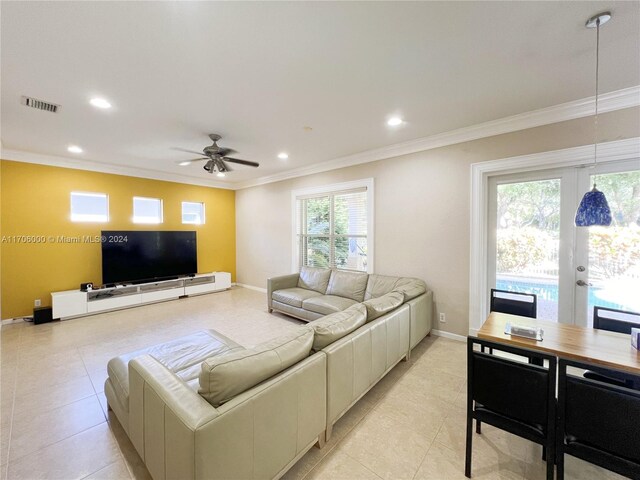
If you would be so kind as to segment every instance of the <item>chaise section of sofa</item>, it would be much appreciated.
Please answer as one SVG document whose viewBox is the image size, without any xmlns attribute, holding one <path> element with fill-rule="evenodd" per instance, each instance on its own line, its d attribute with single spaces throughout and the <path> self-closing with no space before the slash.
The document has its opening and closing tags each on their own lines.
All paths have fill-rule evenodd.
<svg viewBox="0 0 640 480">
<path fill-rule="evenodd" d="M 324 445 L 326 422 L 326 353 L 311 351 L 315 332 L 308 326 L 301 326 L 292 332 L 247 350 L 214 331 L 199 332 L 162 344 L 114 358 L 109 363 L 109 377 L 104 385 L 109 404 L 154 479 L 184 479 L 277 478 L 289 468 L 316 443 Z M 125 403 L 116 391 L 115 384 L 127 393 Z"/>
<path fill-rule="evenodd" d="M 313 446 L 324 433 L 326 426 L 326 355 L 320 351 L 281 373 L 236 396 L 218 407 L 213 406 L 149 355 L 142 356 L 131 361 L 132 396 L 141 407 L 132 416 L 132 441 L 136 438 L 136 447 L 153 479 L 241 479 L 276 478 L 286 471 Z"/>
<path fill-rule="evenodd" d="M 111 359 L 107 364 L 108 377 L 105 383 L 105 392 L 108 402 L 124 429 L 128 432 L 129 428 L 130 397 L 129 364 L 130 360 L 143 355 L 150 355 L 192 389 L 197 390 L 201 364 L 204 359 L 243 349 L 240 345 L 223 335 L 213 330 L 204 330 L 161 344 L 128 353 Z"/>
</svg>

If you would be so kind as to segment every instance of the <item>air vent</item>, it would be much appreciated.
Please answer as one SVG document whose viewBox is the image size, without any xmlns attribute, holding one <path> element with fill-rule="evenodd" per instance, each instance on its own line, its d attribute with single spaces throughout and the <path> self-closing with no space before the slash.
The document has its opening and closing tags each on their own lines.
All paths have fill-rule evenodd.
<svg viewBox="0 0 640 480">
<path fill-rule="evenodd" d="M 47 102 L 30 97 L 22 96 L 22 104 L 26 105 L 26 106 L 46 111 L 50 112 L 55 113 L 60 109 L 60 105 L 55 104 Z"/>
</svg>

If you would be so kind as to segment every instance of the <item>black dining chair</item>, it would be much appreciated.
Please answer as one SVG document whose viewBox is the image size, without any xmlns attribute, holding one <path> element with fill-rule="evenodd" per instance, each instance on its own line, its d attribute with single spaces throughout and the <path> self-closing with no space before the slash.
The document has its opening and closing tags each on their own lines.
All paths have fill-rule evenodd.
<svg viewBox="0 0 640 480">
<path fill-rule="evenodd" d="M 632 328 L 640 328 L 640 313 L 629 311 L 620 310 L 597 306 L 594 306 L 593 317 L 593 328 L 621 333 L 630 334 Z"/>
<path fill-rule="evenodd" d="M 630 389 L 597 381 L 568 373 L 566 367 L 587 368 L 606 377 L 618 371 L 580 362 L 560 359 L 559 364 L 558 389 L 558 414 L 556 447 L 557 457 L 557 479 L 564 480 L 564 455 L 568 454 L 622 475 L 635 479 L 640 479 L 640 391 Z M 635 377 L 639 382 L 640 376 Z"/>
<path fill-rule="evenodd" d="M 547 479 L 553 479 L 554 469 L 556 404 L 555 400 L 556 378 L 556 357 L 526 349 L 469 337 L 467 352 L 468 357 L 467 388 L 467 417 L 465 475 L 471 478 L 473 423 L 474 418 L 477 423 L 477 433 L 481 433 L 479 426 L 481 421 L 541 445 L 546 452 L 547 470 Z M 486 349 L 496 352 L 503 352 L 528 357 L 534 354 L 547 361 L 547 367 L 530 364 L 488 353 Z M 486 350 L 475 350 L 476 345 Z"/>
<path fill-rule="evenodd" d="M 491 289 L 490 311 L 510 314 L 532 318 L 536 318 L 537 314 L 537 294 L 517 292 L 512 292 L 504 290 L 495 289 Z"/>
<path fill-rule="evenodd" d="M 632 328 L 640 328 L 640 313 L 620 310 L 597 306 L 594 306 L 593 317 L 593 328 L 603 330 L 626 334 L 630 334 Z M 588 369 L 583 376 L 590 379 L 625 387 L 640 390 L 640 382 L 635 378 L 625 373 L 610 372 L 606 375 L 602 375 Z"/>
<path fill-rule="evenodd" d="M 519 292 L 513 292 L 505 290 L 495 289 L 491 289 L 490 307 L 490 311 L 515 315 L 532 318 L 537 318 L 537 294 Z M 530 363 L 538 365 L 542 365 L 542 361 L 537 354 L 529 358 Z"/>
</svg>

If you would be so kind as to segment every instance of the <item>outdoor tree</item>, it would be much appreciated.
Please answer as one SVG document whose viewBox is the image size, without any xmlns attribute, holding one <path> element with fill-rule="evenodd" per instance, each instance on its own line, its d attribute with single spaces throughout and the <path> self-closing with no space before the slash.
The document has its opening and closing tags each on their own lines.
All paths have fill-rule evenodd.
<svg viewBox="0 0 640 480">
<path fill-rule="evenodd" d="M 335 257 L 334 261 L 336 266 L 341 267 L 347 266 L 352 245 L 359 255 L 366 255 L 366 243 L 364 248 L 353 238 L 348 235 L 366 234 L 366 219 L 355 213 L 365 210 L 358 207 L 358 203 L 363 201 L 365 193 L 349 193 L 334 196 L 333 203 L 333 231 L 331 231 L 332 221 L 331 215 L 332 207 L 331 197 L 327 196 L 307 199 L 302 201 L 306 222 L 304 233 L 314 236 L 306 237 L 306 243 L 303 247 L 307 254 L 307 266 L 329 267 L 331 262 L 331 236 L 333 235 Z"/>
<path fill-rule="evenodd" d="M 524 182 L 499 185 L 497 191 L 497 267 L 499 272 L 520 273 L 551 263 L 557 253 L 560 222 L 560 179 Z M 589 257 L 590 274 L 595 278 L 614 278 L 634 272 L 640 275 L 640 171 L 596 175 L 595 179 L 598 189 L 604 192 L 610 206 L 613 220 L 611 227 L 593 227 L 589 229 Z"/>
</svg>

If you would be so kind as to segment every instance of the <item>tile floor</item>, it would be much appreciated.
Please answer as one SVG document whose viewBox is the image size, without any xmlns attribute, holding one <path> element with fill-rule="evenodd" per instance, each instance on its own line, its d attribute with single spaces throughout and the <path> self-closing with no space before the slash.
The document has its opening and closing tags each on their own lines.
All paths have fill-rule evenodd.
<svg viewBox="0 0 640 480">
<path fill-rule="evenodd" d="M 38 326 L 28 323 L 5 324 L 0 331 L 0 438 L 0 479 L 149 479 L 149 474 L 113 414 L 107 411 L 103 390 L 107 361 L 114 356 L 206 328 L 214 328 L 245 346 L 251 346 L 284 333 L 299 324 L 295 319 L 266 313 L 265 294 L 242 288 L 234 288 L 230 291 Z M 331 441 L 321 450 L 314 447 L 285 475 L 284 479 L 463 479 L 465 418 L 465 344 L 437 337 L 429 337 L 413 350 L 411 362 L 401 362 L 336 424 Z M 487 426 L 483 426 L 483 435 L 474 437 L 473 479 L 545 479 L 544 463 L 540 459 L 540 447 Z M 586 463 L 567 457 L 567 479 L 609 479 L 617 476 Z"/>
</svg>

